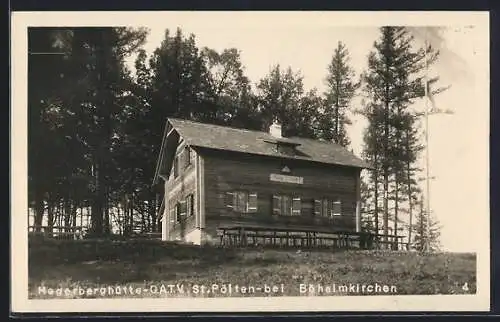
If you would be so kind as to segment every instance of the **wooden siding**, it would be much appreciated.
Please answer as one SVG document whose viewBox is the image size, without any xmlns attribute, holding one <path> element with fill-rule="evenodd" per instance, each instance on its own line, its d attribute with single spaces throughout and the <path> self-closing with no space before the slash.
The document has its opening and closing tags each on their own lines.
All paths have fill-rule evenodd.
<svg viewBox="0 0 500 322">
<path fill-rule="evenodd" d="M 333 230 L 356 230 L 356 222 L 357 180 L 359 173 L 358 169 L 346 167 L 338 167 L 316 163 L 255 156 L 233 153 L 209 151 L 203 151 L 204 169 L 204 184 L 206 223 L 206 232 L 213 235 L 216 225 L 231 223 L 241 223 L 270 226 L 288 226 L 329 227 Z M 234 213 L 226 204 L 226 191 L 243 190 L 258 193 L 258 209 L 256 213 L 250 214 Z M 299 196 L 302 200 L 302 215 L 288 216 L 272 215 L 272 197 L 274 193 L 279 193 Z M 339 198 L 342 202 L 342 215 L 329 218 L 314 216 L 314 205 L 313 200 L 323 198 L 335 199 Z M 281 174 L 281 170 L 285 165 L 292 171 L 286 175 L 298 176 L 303 178 L 303 184 L 282 183 L 270 181 L 270 173 Z M 311 204 L 306 204 L 307 199 Z"/>
<path fill-rule="evenodd" d="M 196 156 L 196 152 L 192 149 L 190 151 L 190 164 L 185 168 L 183 161 L 179 165 L 179 175 L 174 178 L 174 171 L 171 171 L 171 174 L 167 183 L 168 199 L 167 205 L 168 231 L 168 240 L 183 239 L 190 232 L 197 227 L 197 217 L 199 214 L 199 210 L 197 194 Z M 179 222 L 175 221 L 174 213 L 176 204 L 186 200 L 187 196 L 192 194 L 194 203 L 193 205 L 194 215 L 185 218 Z M 181 141 L 177 148 L 176 156 L 181 156 L 180 160 L 183 160 L 185 144 Z"/>
</svg>

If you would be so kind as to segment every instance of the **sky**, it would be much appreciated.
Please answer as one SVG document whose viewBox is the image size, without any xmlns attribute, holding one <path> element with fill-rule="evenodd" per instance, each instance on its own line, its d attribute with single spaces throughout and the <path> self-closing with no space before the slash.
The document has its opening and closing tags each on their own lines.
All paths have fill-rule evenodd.
<svg viewBox="0 0 500 322">
<path fill-rule="evenodd" d="M 440 86 L 452 86 L 435 98 L 437 108 L 453 110 L 454 115 L 432 115 L 429 119 L 429 146 L 430 174 L 433 178 L 430 188 L 430 207 L 442 226 L 441 241 L 444 250 L 455 251 L 475 251 L 477 246 L 474 242 L 486 230 L 481 230 L 478 218 L 484 221 L 489 219 L 488 194 L 488 147 L 489 107 L 487 99 L 480 91 L 487 72 L 488 48 L 481 41 L 484 37 L 484 28 L 458 20 L 455 24 L 435 25 L 440 28 L 422 28 L 423 24 L 409 28 L 415 37 L 415 44 L 422 44 L 425 38 L 441 51 L 440 59 L 429 70 L 429 76 L 440 75 Z M 172 14 L 167 19 L 146 25 L 150 30 L 145 49 L 149 54 L 161 43 L 166 29 L 175 30 L 178 26 L 187 34 L 194 34 L 199 48 L 205 46 L 221 51 L 226 48 L 234 47 L 240 50 L 242 63 L 245 67 L 245 74 L 255 83 L 269 72 L 271 65 L 278 64 L 303 74 L 305 90 L 315 88 L 324 92 L 326 70 L 338 41 L 344 42 L 350 53 L 350 63 L 358 75 L 366 68 L 367 57 L 379 35 L 380 24 L 351 26 L 325 23 L 328 19 L 323 15 L 316 21 L 284 18 L 277 15 L 264 15 L 263 19 L 256 20 L 249 15 L 228 16 L 225 23 L 221 16 L 204 13 L 194 13 L 190 15 Z M 362 118 L 353 116 L 353 124 L 348 130 L 354 152 L 359 155 L 362 148 L 362 134 L 366 123 Z M 425 102 L 421 99 L 413 105 L 418 111 L 425 108 Z M 353 103 L 360 102 L 358 97 Z"/>
</svg>

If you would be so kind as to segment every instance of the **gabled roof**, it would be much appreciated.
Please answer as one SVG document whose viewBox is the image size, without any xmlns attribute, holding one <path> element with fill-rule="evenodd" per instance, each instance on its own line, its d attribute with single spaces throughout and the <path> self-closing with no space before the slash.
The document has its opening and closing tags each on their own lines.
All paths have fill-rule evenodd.
<svg viewBox="0 0 500 322">
<path fill-rule="evenodd" d="M 266 132 L 249 130 L 196 122 L 181 119 L 169 118 L 168 121 L 184 140 L 190 146 L 260 155 L 292 159 L 305 160 L 327 164 L 331 164 L 361 168 L 371 168 L 371 166 L 361 159 L 343 147 L 332 142 L 321 141 L 297 137 L 289 137 L 281 139 L 277 139 Z M 287 155 L 277 152 L 273 145 L 265 141 L 275 141 L 280 140 L 296 145 L 296 155 Z"/>
</svg>

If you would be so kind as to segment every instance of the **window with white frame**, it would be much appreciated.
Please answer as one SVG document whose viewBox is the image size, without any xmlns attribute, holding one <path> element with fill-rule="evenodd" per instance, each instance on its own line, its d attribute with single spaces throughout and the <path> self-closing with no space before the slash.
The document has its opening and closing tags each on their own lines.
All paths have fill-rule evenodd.
<svg viewBox="0 0 500 322">
<path fill-rule="evenodd" d="M 258 200 L 257 193 L 253 192 L 243 191 L 234 191 L 226 193 L 226 207 L 233 210 L 234 212 L 243 213 L 253 213 L 257 212 L 258 204 Z"/>
<path fill-rule="evenodd" d="M 194 215 L 194 196 L 193 194 L 189 194 L 186 198 L 186 217 L 190 217 L 190 216 Z"/>
<path fill-rule="evenodd" d="M 332 217 L 335 216 L 341 216 L 342 212 L 342 208 L 341 201 L 338 199 L 336 199 L 331 201 L 331 205 L 330 214 Z"/>
<path fill-rule="evenodd" d="M 186 215 L 186 202 L 185 200 L 181 200 L 178 204 L 178 222 L 180 222 L 185 219 Z"/>
<path fill-rule="evenodd" d="M 339 199 L 330 199 L 325 198 L 321 199 L 316 199 L 315 201 L 314 208 L 314 212 L 315 216 L 324 217 L 328 217 L 326 218 L 337 216 L 341 216 L 342 212 L 342 207 L 341 200 Z"/>
<path fill-rule="evenodd" d="M 186 217 L 186 213 L 187 209 L 186 204 L 186 200 L 182 200 L 178 202 L 177 202 L 171 211 L 171 216 L 173 219 L 174 224 L 177 224 L 183 221 Z"/>
<path fill-rule="evenodd" d="M 298 197 L 293 197 L 292 200 L 292 215 L 300 215 L 301 213 L 301 199 Z"/>
<path fill-rule="evenodd" d="M 278 215 L 288 216 L 295 215 L 301 215 L 301 200 L 299 197 L 295 197 L 290 195 L 273 195 L 273 214 Z"/>
<path fill-rule="evenodd" d="M 179 175 L 179 158 L 180 157 L 176 156 L 174 158 L 173 164 L 174 162 L 173 167 L 173 174 L 174 178 L 177 178 Z"/>
<path fill-rule="evenodd" d="M 191 151 L 190 147 L 186 146 L 184 150 L 184 167 L 187 168 L 191 163 Z"/>
<path fill-rule="evenodd" d="M 181 220 L 181 207 L 179 201 L 178 204 L 177 202 L 172 210 L 172 216 L 174 224 L 176 224 L 180 222 Z"/>
</svg>

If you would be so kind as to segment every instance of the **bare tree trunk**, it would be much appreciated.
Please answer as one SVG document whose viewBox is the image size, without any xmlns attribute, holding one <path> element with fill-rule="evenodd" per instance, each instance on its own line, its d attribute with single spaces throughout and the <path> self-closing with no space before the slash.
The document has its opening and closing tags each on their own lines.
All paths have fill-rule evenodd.
<svg viewBox="0 0 500 322">
<path fill-rule="evenodd" d="M 93 216 L 93 231 L 96 235 L 101 236 L 107 232 L 109 223 L 108 200 L 108 173 L 107 164 L 109 164 L 110 152 L 111 126 L 111 117 L 114 101 L 112 90 L 110 87 L 110 81 L 108 73 L 109 68 L 109 58 L 113 53 L 110 45 L 112 28 L 101 28 L 96 39 L 96 65 L 97 74 L 96 76 L 99 87 L 96 104 L 98 107 L 97 112 L 100 128 L 97 132 L 98 137 L 97 146 L 97 152 L 95 156 L 97 170 L 95 202 Z"/>
<path fill-rule="evenodd" d="M 95 192 L 93 196 L 92 208 L 91 219 L 92 217 L 91 224 L 91 231 L 92 235 L 97 236 L 101 236 L 103 232 L 103 208 L 102 201 L 103 203 L 102 192 L 102 180 L 100 172 L 101 170 L 100 157 L 97 157 L 97 162 L 96 160 L 94 169 L 95 173 Z"/>
<path fill-rule="evenodd" d="M 129 235 L 129 224 L 128 226 L 129 221 L 128 217 L 129 215 L 129 211 L 130 205 L 127 194 L 126 196 L 125 194 L 124 209 L 124 211 L 122 224 L 124 232 L 124 235 L 127 236 Z"/>
<path fill-rule="evenodd" d="M 117 221 L 118 231 L 119 235 L 123 235 L 123 222 L 121 216 L 122 216 L 121 212 L 121 208 L 119 203 L 117 206 Z"/>
<path fill-rule="evenodd" d="M 411 167 L 410 160 L 411 159 L 407 158 L 407 165 L 406 163 L 407 169 L 407 182 L 409 209 L 409 219 L 408 240 L 408 246 L 410 247 L 412 241 L 411 236 L 412 238 L 413 222 L 412 224 L 413 216 L 413 205 L 412 194 L 411 173 Z M 407 153 L 409 154 L 410 149 L 409 144 L 409 132 L 407 128 L 406 135 L 406 145 Z"/>
<path fill-rule="evenodd" d="M 383 206 L 384 204 L 383 223 L 384 235 L 388 235 L 388 218 L 389 214 L 388 205 L 389 176 L 388 161 L 388 155 L 389 133 L 389 119 L 388 121 L 389 113 L 389 105 L 387 101 L 386 103 L 384 121 L 384 156 L 382 161 L 383 163 L 383 188 L 384 194 L 383 198 L 384 201 Z M 388 242 L 387 236 L 384 236 L 384 241 Z"/>
<path fill-rule="evenodd" d="M 42 222 L 43 224 L 43 218 L 45 211 L 45 203 L 43 199 L 42 198 L 38 197 L 35 203 L 34 223 L 34 228 L 35 232 L 41 232 Z"/>
<path fill-rule="evenodd" d="M 54 221 L 55 220 L 54 215 L 54 208 L 55 206 L 53 202 L 49 201 L 48 206 L 48 221 L 47 226 L 48 224 L 48 229 L 47 233 L 49 237 L 52 237 L 53 233 Z"/>
<path fill-rule="evenodd" d="M 110 235 L 111 231 L 110 218 L 110 212 L 109 199 L 109 195 L 106 191 L 105 196 L 105 200 L 104 205 L 105 203 L 104 216 L 104 225 L 103 230 L 105 235 Z"/>
<path fill-rule="evenodd" d="M 162 214 L 160 214 L 160 210 L 162 202 L 162 197 L 160 194 L 156 194 L 156 198 L 157 202 L 156 203 L 155 214 L 155 218 L 156 232 L 161 232 L 161 226 L 162 226 L 161 222 Z"/>
<path fill-rule="evenodd" d="M 83 224 L 84 212 L 84 208 L 82 205 L 80 208 L 80 225 L 79 225 L 82 229 L 84 225 Z"/>
<path fill-rule="evenodd" d="M 151 197 L 150 200 L 150 206 L 148 219 L 149 221 L 149 226 L 150 232 L 156 232 L 156 203 L 157 205 L 156 195 L 153 196 L 155 197 Z"/>
<path fill-rule="evenodd" d="M 142 232 L 146 232 L 147 230 L 147 221 L 146 217 L 148 216 L 147 209 L 144 209 L 145 207 L 143 209 L 145 210 L 141 211 L 141 226 L 142 226 L 141 230 Z"/>
<path fill-rule="evenodd" d="M 133 213 L 134 203 L 134 199 L 132 199 L 131 202 L 129 210 L 130 211 L 129 220 L 129 224 L 128 222 L 129 227 L 129 231 L 131 235 L 132 234 L 134 230 L 134 220 Z"/>
<path fill-rule="evenodd" d="M 382 162 L 383 162 L 383 175 L 384 197 L 384 214 L 383 218 L 384 224 L 384 235 L 388 234 L 388 218 L 389 214 L 388 205 L 389 176 L 388 160 L 389 138 L 389 119 L 390 97 L 389 80 L 385 79 L 384 116 L 384 127 L 383 142 L 384 154 Z M 389 75 L 390 74 L 389 65 L 387 60 L 385 66 L 386 74 Z M 387 243 L 387 236 L 384 237 L 384 239 Z"/>
<path fill-rule="evenodd" d="M 91 216 L 92 211 L 92 207 L 87 207 L 86 220 L 86 227 L 89 229 L 91 229 L 92 215 Z"/>
<path fill-rule="evenodd" d="M 420 232 L 420 240 L 419 251 L 423 251 L 426 249 L 425 242 L 426 237 L 425 236 L 425 227 L 424 223 L 425 219 L 423 200 L 421 200 L 420 209 L 420 228 L 419 226 Z"/>
<path fill-rule="evenodd" d="M 71 224 L 71 222 L 70 224 L 72 214 L 71 213 L 71 204 L 69 200 L 65 200 L 64 203 L 64 230 L 65 232 L 69 232 Z"/>
<path fill-rule="evenodd" d="M 338 91 L 338 83 L 337 85 L 337 99 L 335 107 L 335 140 L 334 138 L 335 143 L 339 144 L 339 137 L 340 139 L 339 132 L 339 119 L 340 119 L 339 114 L 339 110 Z"/>
<path fill-rule="evenodd" d="M 72 222 L 72 227 L 73 232 L 75 232 L 77 227 L 77 212 L 78 208 L 76 200 L 73 204 L 71 212 Z"/>
<path fill-rule="evenodd" d="M 399 194 L 398 196 L 399 190 L 399 184 L 398 179 L 396 174 L 395 189 L 395 210 L 394 223 L 394 235 L 398 236 L 398 214 L 399 208 L 398 210 L 399 204 Z M 398 239 L 396 237 L 395 241 L 396 241 L 395 245 L 397 248 L 397 243 Z"/>
<path fill-rule="evenodd" d="M 384 240 L 387 241 L 388 239 L 387 234 L 388 236 L 388 230 L 389 222 L 388 224 L 389 218 L 389 214 L 388 195 L 389 185 L 388 180 L 389 182 L 388 175 L 388 170 L 384 168 L 384 176 L 383 180 L 384 180 L 383 188 L 384 194 L 383 198 L 384 202 L 383 203 L 384 207 L 383 220 L 383 230 L 385 237 L 384 235 Z"/>
<path fill-rule="evenodd" d="M 374 197 L 375 201 L 374 208 L 375 226 L 375 230 L 376 234 L 379 234 L 379 209 L 378 205 L 379 195 L 379 189 L 378 185 L 379 185 L 378 179 L 377 160 L 377 154 L 375 154 L 374 159 L 375 163 L 374 178 Z"/>
<path fill-rule="evenodd" d="M 399 201 L 399 169 L 400 171 L 399 166 L 398 167 L 395 171 L 395 207 L 394 212 L 394 235 L 398 236 L 398 221 Z M 396 130 L 396 146 L 399 146 L 400 142 L 400 135 L 399 130 Z M 395 237 L 395 242 L 396 240 L 395 246 L 397 247 L 398 246 L 397 242 L 399 238 Z"/>
</svg>

